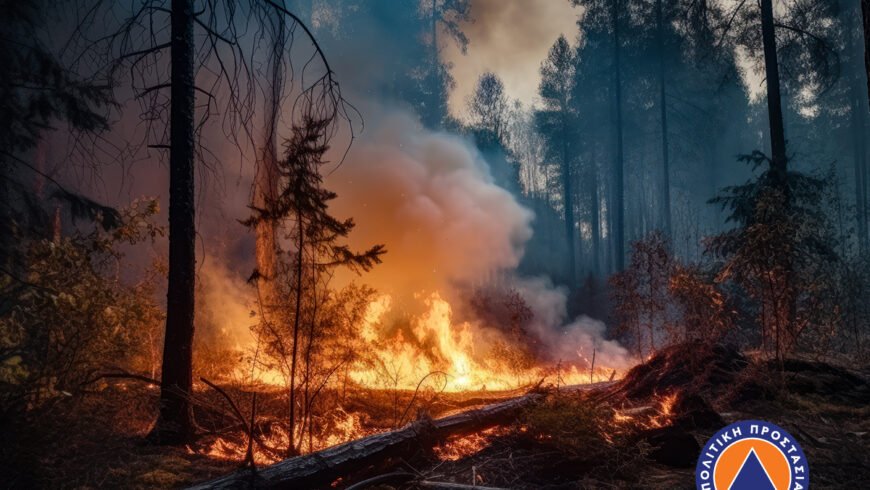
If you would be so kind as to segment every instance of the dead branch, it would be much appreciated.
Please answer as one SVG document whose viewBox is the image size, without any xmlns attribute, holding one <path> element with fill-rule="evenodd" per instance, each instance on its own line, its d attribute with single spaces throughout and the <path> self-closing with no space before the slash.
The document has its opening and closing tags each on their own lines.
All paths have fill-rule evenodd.
<svg viewBox="0 0 870 490">
<path fill-rule="evenodd" d="M 377 464 L 381 470 L 396 465 L 400 457 L 414 451 L 427 450 L 450 436 L 462 436 L 494 426 L 510 423 L 522 408 L 542 400 L 544 395 L 540 393 L 530 393 L 525 395 L 439 419 L 414 421 L 401 429 L 377 434 L 302 456 L 291 458 L 259 470 L 242 470 L 191 488 L 196 489 L 263 488 L 307 488 L 330 483 L 340 476 L 351 475 Z"/>
<path fill-rule="evenodd" d="M 240 421 L 243 425 L 247 425 L 246 419 L 236 404 L 230 396 L 221 388 L 215 384 L 204 378 L 200 376 L 200 380 L 220 394 L 229 404 L 234 414 Z"/>
<path fill-rule="evenodd" d="M 422 487 L 443 490 L 467 489 L 480 490 L 507 490 L 509 489 L 498 487 L 493 487 L 477 485 L 471 485 L 448 482 L 422 481 L 416 483 Z"/>
<path fill-rule="evenodd" d="M 161 386 L 161 381 L 143 375 L 122 371 L 119 372 L 103 373 L 81 383 L 81 386 L 86 386 L 104 379 L 128 379 L 140 381 L 147 384 L 155 386 Z"/>
</svg>

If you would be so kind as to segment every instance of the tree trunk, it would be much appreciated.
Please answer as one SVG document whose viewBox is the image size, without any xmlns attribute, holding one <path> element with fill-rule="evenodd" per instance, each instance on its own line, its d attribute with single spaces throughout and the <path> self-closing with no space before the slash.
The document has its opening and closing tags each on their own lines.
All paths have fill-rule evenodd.
<svg viewBox="0 0 870 490">
<path fill-rule="evenodd" d="M 659 99 L 660 113 L 662 158 L 661 207 L 661 222 L 662 230 L 667 237 L 671 237 L 671 210 L 669 156 L 668 131 L 668 125 L 665 80 L 665 57 L 663 11 L 662 0 L 657 0 L 656 5 L 658 49 L 659 55 L 658 77 L 659 81 Z"/>
<path fill-rule="evenodd" d="M 774 188 L 781 192 L 781 203 L 782 209 L 778 210 L 778 219 L 787 220 L 790 213 L 791 199 L 787 177 L 787 157 L 781 101 L 780 84 L 772 0 L 761 0 L 760 4 L 761 8 L 762 36 L 764 55 L 770 134 L 771 155 L 770 170 L 772 175 Z M 795 295 L 792 289 L 793 259 L 788 253 L 777 250 L 773 253 L 782 253 L 779 264 L 782 269 L 773 280 L 775 285 L 781 292 L 772 304 L 775 326 L 776 355 L 779 360 L 783 354 L 782 345 L 784 329 L 790 331 L 796 316 L 797 305 Z M 786 241 L 791 237 L 783 237 Z"/>
<path fill-rule="evenodd" d="M 292 456 L 296 454 L 295 436 L 296 424 L 295 426 L 296 410 L 296 376 L 297 368 L 299 332 L 301 320 L 301 305 L 303 290 L 302 277 L 304 253 L 304 230 L 302 213 L 300 209 L 297 213 L 297 222 L 299 236 L 296 263 L 296 275 L 295 280 L 296 290 L 295 307 L 293 329 L 293 342 L 291 350 L 290 384 L 289 391 L 289 431 L 288 456 Z"/>
<path fill-rule="evenodd" d="M 250 470 L 240 470 L 235 473 L 196 486 L 191 489 L 258 488 L 320 488 L 328 485 L 339 477 L 347 481 L 374 468 L 381 471 L 400 462 L 416 451 L 429 448 L 451 436 L 467 435 L 497 425 L 512 422 L 521 409 L 544 398 L 539 392 L 526 395 L 435 420 L 422 420 L 409 424 L 401 429 L 377 434 L 339 445 L 311 454 L 285 460 L 259 470 L 255 473 Z"/>
<path fill-rule="evenodd" d="M 568 265 L 568 286 L 572 292 L 576 287 L 576 257 L 575 234 L 575 224 L 572 174 L 568 154 L 567 145 L 568 131 L 566 118 L 567 104 L 563 102 L 561 109 L 561 170 L 563 198 L 563 202 L 565 217 L 565 228 L 567 243 L 569 264 Z"/>
<path fill-rule="evenodd" d="M 279 15 L 269 20 L 273 38 L 271 60 L 272 78 L 269 91 L 266 95 L 264 128 L 262 145 L 254 179 L 252 204 L 255 209 L 268 209 L 278 197 L 278 181 L 279 177 L 277 141 L 277 124 L 280 108 L 281 96 L 283 92 L 283 60 L 285 45 L 285 17 Z M 257 282 L 260 304 L 264 315 L 274 311 L 277 295 L 275 281 L 277 258 L 276 234 L 277 224 L 274 219 L 265 219 L 255 224 L 255 257 L 258 274 Z M 263 321 L 271 321 L 267 315 Z"/>
<path fill-rule="evenodd" d="M 847 76 L 850 92 L 850 119 L 852 134 L 855 187 L 856 219 L 857 224 L 859 252 L 863 255 L 867 253 L 868 247 L 868 227 L 866 202 L 867 184 L 866 151 L 866 120 L 867 110 L 862 100 L 864 95 L 860 82 L 864 75 L 857 62 L 860 51 L 860 42 L 856 42 L 858 31 L 855 24 L 857 12 L 853 10 L 845 11 L 847 30 L 847 49 L 850 63 L 847 69 Z"/>
<path fill-rule="evenodd" d="M 591 205 L 590 212 L 591 210 L 592 246 L 592 274 L 597 277 L 600 272 L 600 257 L 601 219 L 600 211 L 601 213 L 599 190 L 597 159 L 593 159 L 590 163 L 591 167 L 590 185 L 591 189 L 590 195 Z"/>
<path fill-rule="evenodd" d="M 770 136 L 771 154 L 771 169 L 778 185 L 785 185 L 787 165 L 786 148 L 781 100 L 780 82 L 772 3 L 772 0 L 761 0 L 762 37 L 764 56 Z"/>
<path fill-rule="evenodd" d="M 615 105 L 616 157 L 613 180 L 613 198 L 612 202 L 613 214 L 613 222 L 612 229 L 613 233 L 614 265 L 617 272 L 624 269 L 625 254 L 624 217 L 624 161 L 622 107 L 621 41 L 619 15 L 619 0 L 611 0 L 611 14 L 613 26 L 614 54 L 614 97 Z"/>
<path fill-rule="evenodd" d="M 861 0 L 863 24 L 863 33 L 865 49 L 864 50 L 865 70 L 867 74 L 868 105 L 870 102 L 870 0 Z"/>
<path fill-rule="evenodd" d="M 193 436 L 195 427 L 189 396 L 192 390 L 192 346 L 194 334 L 195 240 L 194 149 L 194 113 L 195 109 L 194 74 L 193 0 L 172 0 L 171 25 L 171 93 L 170 124 L 170 195 L 169 218 L 169 264 L 167 302 L 167 315 L 162 367 L 160 413 L 153 433 L 159 442 L 173 444 L 186 442 Z"/>
</svg>

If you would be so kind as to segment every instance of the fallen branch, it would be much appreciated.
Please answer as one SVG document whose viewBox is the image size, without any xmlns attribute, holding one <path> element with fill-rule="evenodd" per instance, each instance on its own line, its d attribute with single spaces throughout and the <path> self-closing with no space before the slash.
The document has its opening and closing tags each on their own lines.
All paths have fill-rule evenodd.
<svg viewBox="0 0 870 490">
<path fill-rule="evenodd" d="M 442 490 L 466 490 L 464 489 L 473 490 L 510 490 L 505 488 L 463 484 L 448 482 L 422 481 L 416 483 L 421 487 Z"/>
<path fill-rule="evenodd" d="M 523 407 L 538 401 L 545 396 L 541 393 L 530 393 L 522 396 L 439 419 L 415 421 L 400 429 L 377 434 L 349 442 L 307 455 L 291 458 L 261 469 L 244 469 L 214 480 L 192 487 L 192 489 L 284 488 L 310 488 L 329 484 L 338 478 L 353 474 L 375 466 L 382 471 L 396 465 L 400 457 L 421 449 L 427 450 L 450 436 L 462 436 L 511 421 Z"/>
<path fill-rule="evenodd" d="M 116 372 L 102 373 L 81 383 L 80 386 L 86 386 L 104 379 L 127 379 L 139 381 L 152 386 L 160 386 L 162 382 L 144 375 L 122 371 Z"/>
</svg>

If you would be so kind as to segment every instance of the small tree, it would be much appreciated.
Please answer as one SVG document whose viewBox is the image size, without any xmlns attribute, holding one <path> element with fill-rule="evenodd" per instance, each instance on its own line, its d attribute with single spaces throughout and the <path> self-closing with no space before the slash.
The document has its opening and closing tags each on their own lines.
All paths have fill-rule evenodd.
<svg viewBox="0 0 870 490">
<path fill-rule="evenodd" d="M 255 215 L 244 223 L 252 228 L 266 219 L 288 227 L 287 239 L 294 245 L 294 249 L 280 252 L 278 296 L 289 300 L 264 309 L 263 325 L 258 327 L 260 333 L 267 334 L 269 354 L 278 358 L 288 378 L 289 404 L 289 435 L 288 454 L 296 454 L 299 450 L 297 399 L 300 389 L 307 392 L 310 387 L 310 377 L 304 378 L 299 384 L 301 356 L 311 360 L 310 351 L 319 335 L 317 331 L 319 311 L 329 299 L 325 289 L 330 271 L 342 266 L 356 272 L 367 271 L 381 261 L 380 257 L 386 250 L 380 244 L 360 253 L 351 251 L 349 247 L 341 243 L 355 227 L 353 219 L 339 220 L 329 214 L 328 203 L 336 197 L 335 193 L 324 189 L 320 168 L 326 163 L 324 156 L 328 148 L 324 140 L 333 121 L 306 116 L 299 125 L 294 126 L 291 139 L 287 142 L 285 156 L 277 165 L 281 181 L 278 198 L 266 202 L 266 209 L 254 209 Z M 305 350 L 306 339 L 309 351 Z"/>
<path fill-rule="evenodd" d="M 692 340 L 715 341 L 721 338 L 733 328 L 735 321 L 735 312 L 730 308 L 727 296 L 719 289 L 710 275 L 696 265 L 688 265 L 676 264 L 669 281 L 668 291 L 678 311 L 678 321 L 671 324 L 668 330 L 669 343 L 683 342 Z"/>
<path fill-rule="evenodd" d="M 509 101 L 505 91 L 503 82 L 498 76 L 491 72 L 486 72 L 479 77 L 475 90 L 467 102 L 472 124 L 480 143 L 485 146 L 505 145 L 507 136 L 509 108 Z"/>
<path fill-rule="evenodd" d="M 671 300 L 668 295 L 668 287 L 675 264 L 670 248 L 669 240 L 659 231 L 655 231 L 643 239 L 632 243 L 631 259 L 627 268 L 611 277 L 610 282 L 612 298 L 614 305 L 618 333 L 627 337 L 637 353 L 642 357 L 653 354 L 662 343 L 661 332 L 669 329 L 672 315 Z"/>
<path fill-rule="evenodd" d="M 707 251 L 723 261 L 717 279 L 720 283 L 732 280 L 742 287 L 756 304 L 761 349 L 773 352 L 780 361 L 793 347 L 807 327 L 820 324 L 823 302 L 832 296 L 826 293 L 833 286 L 828 279 L 837 260 L 835 236 L 826 218 L 822 205 L 826 180 L 788 171 L 784 181 L 780 170 L 771 167 L 744 185 L 729 187 L 711 201 L 730 211 L 728 220 L 737 224 L 734 228 L 711 238 L 707 244 Z M 756 169 L 770 161 L 763 153 L 757 151 L 739 158 Z"/>
<path fill-rule="evenodd" d="M 575 191 L 573 187 L 575 173 L 573 168 L 576 149 L 574 134 L 576 114 L 572 107 L 572 97 L 576 68 L 576 51 L 570 45 L 564 36 L 560 36 L 551 48 L 540 69 L 541 81 L 538 91 L 542 99 L 544 108 L 536 112 L 535 117 L 536 126 L 544 137 L 547 157 L 556 164 L 556 172 L 559 176 L 562 196 L 562 205 L 565 222 L 565 233 L 568 250 L 568 286 L 573 290 L 576 286 L 576 246 Z"/>
</svg>

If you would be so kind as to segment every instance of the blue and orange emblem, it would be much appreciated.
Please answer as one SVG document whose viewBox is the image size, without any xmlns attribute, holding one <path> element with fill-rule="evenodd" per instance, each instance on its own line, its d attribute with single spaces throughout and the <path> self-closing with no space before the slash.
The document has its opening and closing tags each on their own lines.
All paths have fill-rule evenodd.
<svg viewBox="0 0 870 490">
<path fill-rule="evenodd" d="M 765 421 L 747 420 L 731 424 L 716 433 L 702 448 L 696 468 L 696 484 L 698 490 L 802 490 L 808 488 L 809 470 L 806 458 L 798 442 L 787 432 L 776 425 Z"/>
</svg>

